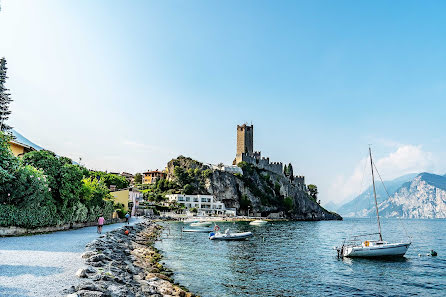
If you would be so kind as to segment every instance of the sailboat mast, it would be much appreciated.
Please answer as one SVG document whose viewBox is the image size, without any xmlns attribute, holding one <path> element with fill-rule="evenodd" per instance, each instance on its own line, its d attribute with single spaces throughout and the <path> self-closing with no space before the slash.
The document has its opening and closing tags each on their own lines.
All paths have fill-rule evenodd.
<svg viewBox="0 0 446 297">
<path fill-rule="evenodd" d="M 379 233 L 380 241 L 384 240 L 382 238 L 382 237 L 380 221 L 379 215 L 377 202 L 375 185 L 374 176 L 373 163 L 372 159 L 371 148 L 369 147 L 370 160 L 371 166 L 372 178 L 374 195 L 375 203 L 377 218 Z"/>
</svg>

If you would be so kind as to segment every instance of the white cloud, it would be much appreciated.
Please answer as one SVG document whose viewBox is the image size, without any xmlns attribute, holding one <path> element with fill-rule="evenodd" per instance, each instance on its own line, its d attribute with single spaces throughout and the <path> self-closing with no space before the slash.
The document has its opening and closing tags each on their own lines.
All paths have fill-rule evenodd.
<svg viewBox="0 0 446 297">
<path fill-rule="evenodd" d="M 421 146 L 403 145 L 397 149 L 397 151 L 390 154 L 388 156 L 378 160 L 375 163 L 383 178 L 387 179 L 393 179 L 402 175 L 415 172 L 432 171 L 435 169 L 435 163 L 432 153 L 423 151 Z"/>
<path fill-rule="evenodd" d="M 390 180 L 406 174 L 428 171 L 435 171 L 436 165 L 435 158 L 431 152 L 423 151 L 422 146 L 408 145 L 400 145 L 395 151 L 384 157 L 377 159 L 373 159 L 383 180 Z M 363 191 L 371 184 L 370 167 L 369 158 L 364 158 L 358 162 L 350 176 L 340 175 L 335 178 L 330 188 L 331 197 L 337 202 L 347 201 L 358 195 Z"/>
</svg>

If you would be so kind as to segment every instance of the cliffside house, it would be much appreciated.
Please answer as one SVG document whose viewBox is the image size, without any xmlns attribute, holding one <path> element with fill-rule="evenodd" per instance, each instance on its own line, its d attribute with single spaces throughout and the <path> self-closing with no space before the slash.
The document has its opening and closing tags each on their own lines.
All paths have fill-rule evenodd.
<svg viewBox="0 0 446 297">
<path fill-rule="evenodd" d="M 160 179 L 164 178 L 166 177 L 166 173 L 158 170 L 158 169 L 154 171 L 148 171 L 143 173 L 143 184 L 153 184 Z"/>
<path fill-rule="evenodd" d="M 208 215 L 210 214 L 235 216 L 236 214 L 235 209 L 226 209 L 224 203 L 215 200 L 215 197 L 212 195 L 193 195 L 175 194 L 166 195 L 167 200 L 168 198 L 169 203 L 173 203 L 173 202 L 184 205 L 186 209 L 195 208 L 197 209 L 199 214 Z"/>
<path fill-rule="evenodd" d="M 17 130 L 11 129 L 12 138 L 9 142 L 12 153 L 16 156 L 21 156 L 28 152 L 33 151 L 38 151 L 44 149 L 32 142 L 16 131 Z"/>
</svg>

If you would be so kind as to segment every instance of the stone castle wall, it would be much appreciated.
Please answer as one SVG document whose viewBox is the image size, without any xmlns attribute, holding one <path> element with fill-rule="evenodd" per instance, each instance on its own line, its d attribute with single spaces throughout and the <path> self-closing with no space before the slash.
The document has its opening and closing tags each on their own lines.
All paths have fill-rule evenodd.
<svg viewBox="0 0 446 297">
<path fill-rule="evenodd" d="M 261 157 L 261 153 L 259 152 L 254 152 L 253 154 L 243 153 L 239 155 L 237 155 L 236 160 L 237 164 L 243 161 L 256 166 L 262 169 L 266 170 L 271 171 L 277 174 L 283 174 L 283 164 L 280 162 L 270 162 L 269 158 L 265 158 Z"/>
<path fill-rule="evenodd" d="M 284 175 L 283 170 L 283 166 L 282 162 L 270 162 L 270 159 L 267 157 L 262 157 L 260 151 L 253 151 L 253 125 L 242 124 L 244 125 L 237 125 L 237 150 L 236 157 L 233 163 L 234 166 L 243 161 L 256 166 L 262 169 L 270 171 L 280 175 Z M 302 190 L 306 190 L 305 181 L 304 176 L 296 176 L 292 182 Z"/>
</svg>

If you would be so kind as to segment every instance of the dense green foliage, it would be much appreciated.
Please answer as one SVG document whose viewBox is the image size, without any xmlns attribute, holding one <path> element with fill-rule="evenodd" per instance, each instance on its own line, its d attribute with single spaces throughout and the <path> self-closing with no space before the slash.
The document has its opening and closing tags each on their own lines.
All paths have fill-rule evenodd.
<svg viewBox="0 0 446 297">
<path fill-rule="evenodd" d="M 110 188 L 111 185 L 116 186 L 117 189 L 123 189 L 129 187 L 129 182 L 125 177 L 118 175 L 104 172 L 100 171 L 91 171 L 89 174 L 90 177 L 93 178 L 103 181 L 107 188 Z"/>
<path fill-rule="evenodd" d="M 318 190 L 316 185 L 312 184 L 311 184 L 306 188 L 308 188 L 309 196 L 315 201 L 317 201 Z"/>
<path fill-rule="evenodd" d="M 134 183 L 137 184 L 142 184 L 142 174 L 140 173 L 136 173 L 134 177 Z"/>
<path fill-rule="evenodd" d="M 106 218 L 111 218 L 113 211 L 113 203 L 105 182 L 102 178 L 90 178 L 88 170 L 78 165 L 74 165 L 69 158 L 59 157 L 48 151 L 35 151 L 25 154 L 22 159 L 16 158 L 10 150 L 8 142 L 10 136 L 0 133 L 0 226 L 15 226 L 31 228 L 69 223 L 95 221 L 99 215 L 103 214 Z"/>
<path fill-rule="evenodd" d="M 4 57 L 0 59 L 0 130 L 3 131 L 8 131 L 12 128 L 5 122 L 7 121 L 11 112 L 9 109 L 10 102 L 14 101 L 10 98 L 10 94 L 9 91 L 5 86 L 7 75 L 6 59 Z"/>
</svg>

